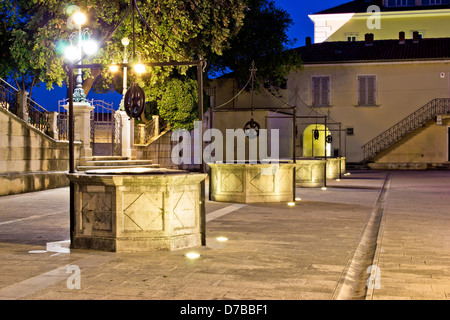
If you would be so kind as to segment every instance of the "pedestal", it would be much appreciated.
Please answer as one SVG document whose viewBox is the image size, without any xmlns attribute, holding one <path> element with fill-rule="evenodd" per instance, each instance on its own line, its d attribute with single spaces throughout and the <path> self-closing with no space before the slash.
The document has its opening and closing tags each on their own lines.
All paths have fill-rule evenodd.
<svg viewBox="0 0 450 320">
<path fill-rule="evenodd" d="M 80 160 L 79 158 L 80 165 L 86 165 L 87 161 L 92 160 L 92 150 L 90 145 L 91 137 L 91 111 L 95 108 L 87 102 L 73 102 L 74 122 L 74 140 L 82 142 L 80 153 Z M 69 106 L 65 104 L 64 108 L 68 110 Z"/>
</svg>

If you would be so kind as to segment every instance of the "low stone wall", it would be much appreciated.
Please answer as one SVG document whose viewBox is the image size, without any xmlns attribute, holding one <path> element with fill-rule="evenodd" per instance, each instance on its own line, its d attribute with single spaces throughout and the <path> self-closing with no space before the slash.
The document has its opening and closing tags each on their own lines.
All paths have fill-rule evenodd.
<svg viewBox="0 0 450 320">
<path fill-rule="evenodd" d="M 0 107 L 0 195 L 8 195 L 20 193 L 38 191 L 53 188 L 68 186 L 69 184 L 66 174 L 69 169 L 69 146 L 68 142 L 55 140 L 44 134 L 16 116 Z M 75 144 L 75 160 L 79 155 L 80 145 L 77 141 Z"/>
<path fill-rule="evenodd" d="M 136 144 L 134 145 L 135 151 L 135 155 L 136 159 L 143 160 L 152 160 L 154 164 L 158 164 L 162 168 L 178 169 L 179 167 L 172 162 L 171 153 L 173 148 L 178 142 L 171 142 L 171 137 L 172 131 L 169 130 L 162 133 L 159 137 L 152 141 L 148 144 L 142 145 Z"/>
</svg>

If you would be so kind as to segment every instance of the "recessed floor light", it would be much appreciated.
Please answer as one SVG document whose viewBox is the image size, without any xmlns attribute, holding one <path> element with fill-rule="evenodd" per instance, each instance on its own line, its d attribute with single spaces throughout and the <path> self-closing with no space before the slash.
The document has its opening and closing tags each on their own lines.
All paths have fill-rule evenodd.
<svg viewBox="0 0 450 320">
<path fill-rule="evenodd" d="M 29 251 L 28 252 L 28 253 L 33 254 L 45 253 L 48 251 L 44 250 L 31 250 Z"/>
<path fill-rule="evenodd" d="M 327 187 L 322 187 L 321 190 L 325 190 L 323 191 L 327 190 Z"/>
<path fill-rule="evenodd" d="M 301 201 L 301 198 L 295 198 L 295 201 Z"/>
<path fill-rule="evenodd" d="M 295 206 L 295 202 L 288 202 L 287 205 L 290 206 Z"/>
<path fill-rule="evenodd" d="M 200 257 L 200 254 L 199 254 L 195 252 L 190 252 L 186 254 L 186 257 L 190 259 L 196 259 Z"/>
<path fill-rule="evenodd" d="M 224 237 L 217 237 L 216 240 L 220 242 L 224 242 L 228 241 L 228 238 Z"/>
</svg>

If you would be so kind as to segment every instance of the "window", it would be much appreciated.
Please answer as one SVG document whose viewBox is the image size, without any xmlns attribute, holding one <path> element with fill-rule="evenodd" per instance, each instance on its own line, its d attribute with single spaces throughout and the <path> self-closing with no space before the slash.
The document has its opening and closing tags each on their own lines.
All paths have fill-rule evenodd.
<svg viewBox="0 0 450 320">
<path fill-rule="evenodd" d="M 389 7 L 394 7 L 411 6 L 415 6 L 415 0 L 388 0 L 387 5 Z M 439 0 L 434 0 L 435 1 L 441 1 Z M 433 1 L 433 0 L 429 0 L 429 1 Z"/>
<path fill-rule="evenodd" d="M 376 76 L 374 75 L 360 75 L 362 76 L 358 76 L 358 105 L 363 106 L 372 105 L 376 105 Z"/>
<path fill-rule="evenodd" d="M 328 76 L 316 76 L 312 77 L 312 105 L 315 106 L 329 106 L 330 104 L 330 77 Z"/>
<path fill-rule="evenodd" d="M 357 41 L 358 35 L 360 34 L 352 32 L 354 33 L 347 33 L 346 32 L 345 37 L 348 42 L 352 42 Z"/>
<path fill-rule="evenodd" d="M 422 4 L 425 5 L 438 5 L 443 4 L 443 1 L 441 0 L 425 0 L 427 1 L 422 1 Z"/>
</svg>

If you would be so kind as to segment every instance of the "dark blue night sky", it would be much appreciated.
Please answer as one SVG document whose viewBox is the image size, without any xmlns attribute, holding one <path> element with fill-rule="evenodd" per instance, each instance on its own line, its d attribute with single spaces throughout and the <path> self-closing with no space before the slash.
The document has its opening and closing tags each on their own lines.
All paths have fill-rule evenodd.
<svg viewBox="0 0 450 320">
<path fill-rule="evenodd" d="M 297 39 L 295 47 L 303 46 L 305 42 L 305 38 L 309 36 L 313 38 L 314 25 L 307 15 L 351 1 L 349 0 L 316 0 L 312 1 L 298 0 L 274 0 L 277 5 L 289 13 L 294 23 L 288 34 L 291 39 Z M 53 90 L 47 91 L 44 85 L 33 89 L 33 99 L 49 111 L 57 111 L 58 101 L 66 98 L 66 87 L 61 88 L 56 85 Z M 122 97 L 119 93 L 109 94 L 98 94 L 88 93 L 88 99 L 93 99 L 104 100 L 109 103 L 113 103 L 114 108 L 117 109 Z"/>
</svg>

